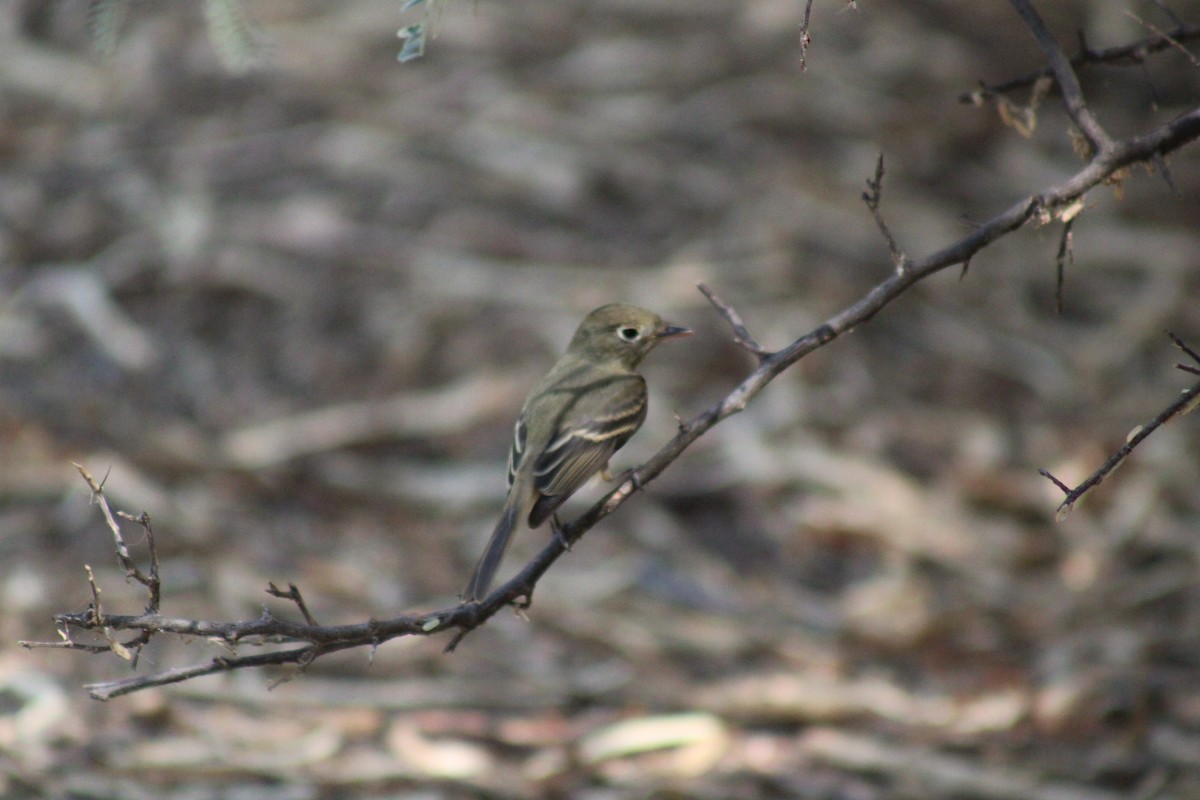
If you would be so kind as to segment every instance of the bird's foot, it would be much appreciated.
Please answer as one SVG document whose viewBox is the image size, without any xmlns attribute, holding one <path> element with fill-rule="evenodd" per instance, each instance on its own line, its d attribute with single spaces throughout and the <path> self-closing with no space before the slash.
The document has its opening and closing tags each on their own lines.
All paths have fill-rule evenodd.
<svg viewBox="0 0 1200 800">
<path fill-rule="evenodd" d="M 571 543 L 567 538 L 563 530 L 562 525 L 556 513 L 550 517 L 550 525 L 553 535 L 565 551 L 571 551 L 572 547 Z"/>
<path fill-rule="evenodd" d="M 643 484 L 636 467 L 632 467 L 619 474 L 615 479 L 617 483 L 621 483 L 627 480 L 632 484 L 632 491 L 635 492 L 643 489 Z"/>
</svg>

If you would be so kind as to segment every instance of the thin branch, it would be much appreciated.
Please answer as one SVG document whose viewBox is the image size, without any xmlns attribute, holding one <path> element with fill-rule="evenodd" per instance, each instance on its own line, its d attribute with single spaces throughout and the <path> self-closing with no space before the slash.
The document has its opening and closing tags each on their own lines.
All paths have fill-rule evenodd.
<svg viewBox="0 0 1200 800">
<path fill-rule="evenodd" d="M 1089 109 L 1084 98 L 1081 87 L 1070 61 L 1056 41 L 1040 16 L 1028 0 L 1010 0 L 1011 4 L 1030 30 L 1047 57 L 1051 69 L 1059 86 L 1068 115 L 1090 145 L 1094 154 L 1104 152 L 1112 146 L 1111 140 Z"/>
<path fill-rule="evenodd" d="M 1065 519 L 1079 499 L 1102 482 L 1139 444 L 1165 423 L 1177 416 L 1191 412 L 1200 404 L 1200 382 L 1181 393 L 1180 397 L 1149 422 L 1132 430 L 1122 448 L 1118 450 L 1084 481 L 1074 488 L 1068 486 L 1047 470 L 1039 468 L 1039 473 L 1055 484 L 1066 496 L 1056 511 L 1059 521 Z M 1173 333 L 1167 333 L 1175 344 L 1200 365 L 1200 354 L 1190 348 Z M 1200 374 L 1200 370 L 1190 365 L 1176 364 L 1177 368 L 1192 374 Z"/>
<path fill-rule="evenodd" d="M 863 192 L 862 196 L 888 246 L 894 265 L 898 270 L 904 268 L 907 258 L 898 246 L 896 241 L 885 222 L 879 209 L 885 172 L 883 152 L 879 152 L 873 179 L 867 179 L 867 191 Z"/>
<path fill-rule="evenodd" d="M 84 566 L 92 598 L 92 600 L 85 613 L 93 624 L 98 624 L 103 617 L 101 598 L 101 591 L 95 579 L 94 571 L 91 566 L 85 564 Z"/>
<path fill-rule="evenodd" d="M 1039 469 L 1038 472 L 1057 486 L 1065 494 L 1071 494 L 1072 488 L 1060 480 L 1046 469 Z"/>
<path fill-rule="evenodd" d="M 307 623 L 311 626 L 317 626 L 318 624 L 316 620 L 309 610 L 298 587 L 293 583 L 289 583 L 287 591 L 280 590 L 273 582 L 269 582 L 267 592 L 270 595 L 278 598 L 290 600 L 295 603 Z"/>
<path fill-rule="evenodd" d="M 1068 60 L 1070 65 L 1077 69 L 1102 64 L 1141 64 L 1150 55 L 1172 47 L 1181 46 L 1182 42 L 1200 39 L 1200 24 L 1188 25 L 1179 24 L 1173 30 L 1153 35 L 1129 44 L 1094 50 L 1084 47 Z M 992 84 L 981 83 L 979 88 L 959 95 L 959 102 L 966 104 L 978 104 L 985 100 L 1034 85 L 1041 78 L 1052 76 L 1054 72 L 1050 65 L 1003 82 Z"/>
<path fill-rule="evenodd" d="M 1172 332 L 1168 331 L 1167 335 L 1175 345 L 1179 349 L 1188 355 L 1198 365 L 1200 365 L 1200 353 L 1191 348 Z M 1183 364 L 1180 363 L 1175 365 L 1177 369 L 1193 374 L 1200 374 L 1200 370 L 1195 366 Z"/>
<path fill-rule="evenodd" d="M 92 492 L 92 499 L 100 508 L 113 538 L 119 564 L 127 577 L 143 585 L 147 593 L 146 613 L 157 613 L 161 597 L 161 584 L 159 576 L 159 563 L 149 515 L 144 512 L 136 517 L 125 512 L 112 512 L 103 490 L 103 481 L 99 482 L 83 467 L 77 463 L 73 463 Z M 117 521 L 117 517 L 134 522 L 142 527 L 145 534 L 150 564 L 148 573 L 144 573 L 133 558 Z M 125 642 L 119 642 L 106 635 L 109 649 L 130 661 L 135 669 L 142 647 L 150 641 L 152 632 L 142 631 L 139 635 Z M 98 621 L 103 615 L 100 610 L 99 593 L 91 568 L 87 567 L 89 582 L 92 586 L 94 601 L 94 616 Z"/>
<path fill-rule="evenodd" d="M 733 330 L 735 343 L 752 353 L 761 362 L 771 355 L 770 351 L 762 347 L 749 332 L 737 311 L 720 299 L 713 290 L 704 283 L 699 283 L 697 288 L 709 301 L 725 319 Z M 680 419 L 680 425 L 684 424 Z"/>
<path fill-rule="evenodd" d="M 680 425 L 678 433 L 648 460 L 628 473 L 616 486 L 579 517 L 563 527 L 563 538 L 554 537 L 522 570 L 479 602 L 465 602 L 434 611 L 351 625 L 322 626 L 279 619 L 267 612 L 257 619 L 238 622 L 210 622 L 166 617 L 156 612 L 130 616 L 103 614 L 97 609 L 54 617 L 60 627 L 90 630 L 124 630 L 209 638 L 230 645 L 300 645 L 249 656 L 220 657 L 202 665 L 88 686 L 93 698 L 107 699 L 150 687 L 174 683 L 200 675 L 249 667 L 280 665 L 303 666 L 318 655 L 361 646 L 375 647 L 393 638 L 456 632 L 447 649 L 452 649 L 465 635 L 511 604 L 529 605 L 536 582 L 564 552 L 564 542 L 572 543 L 661 473 L 702 435 L 726 418 L 742 411 L 773 379 L 804 356 L 867 321 L 920 280 L 949 267 L 962 264 L 993 241 L 1052 211 L 1072 203 L 1126 165 L 1166 154 L 1200 137 L 1200 111 L 1198 107 L 1143 135 L 1113 144 L 1066 180 L 1020 200 L 971 231 L 967 236 L 929 255 L 908 261 L 904 270 L 894 270 L 862 298 L 784 348 L 766 355 L 749 375 L 719 402 Z M 28 646 L 63 647 L 59 644 L 21 643 Z"/>
<path fill-rule="evenodd" d="M 1200 67 L 1200 61 L 1172 34 L 1164 32 L 1152 24 L 1142 19 L 1128 9 L 1124 9 L 1124 13 L 1149 30 L 1167 44 L 1181 53 L 1190 63 L 1194 67 Z M 1163 6 L 1159 7 L 1174 17 L 1174 14 Z M 1174 21 L 1179 24 L 1177 17 Z"/>
<path fill-rule="evenodd" d="M 810 19 L 813 2 L 813 0 L 807 0 L 799 33 L 800 63 L 800 67 L 801 71 L 806 71 L 807 67 L 806 57 L 808 48 L 811 43 L 810 24 Z"/>
<path fill-rule="evenodd" d="M 1056 256 L 1056 284 L 1055 293 L 1056 313 L 1062 315 L 1064 308 L 1064 295 L 1063 291 L 1064 285 L 1065 267 L 1067 263 L 1074 264 L 1074 254 L 1072 229 L 1074 220 L 1073 217 L 1064 222 L 1058 250 Z"/>
<path fill-rule="evenodd" d="M 205 664 L 169 669 L 150 675 L 84 685 L 90 695 L 96 700 L 107 700 L 148 688 L 173 684 L 212 674 L 244 668 L 291 664 L 297 664 L 312 647 L 304 646 L 289 651 L 236 658 L 217 657 Z M 347 644 L 340 648 L 327 648 L 326 653 L 359 645 Z"/>
<path fill-rule="evenodd" d="M 149 516 L 144 513 L 138 518 L 124 512 L 113 513 L 103 492 L 102 482 L 97 482 L 93 476 L 80 464 L 72 462 L 91 490 L 93 501 L 100 507 L 108 527 L 113 537 L 119 563 L 126 573 L 126 578 L 131 578 L 147 587 L 148 593 L 148 609 L 157 609 L 160 593 L 158 578 L 159 565 L 154 545 Z M 142 572 L 131 555 L 116 518 L 118 517 L 141 524 L 146 533 L 151 562 L 149 575 Z"/>
</svg>

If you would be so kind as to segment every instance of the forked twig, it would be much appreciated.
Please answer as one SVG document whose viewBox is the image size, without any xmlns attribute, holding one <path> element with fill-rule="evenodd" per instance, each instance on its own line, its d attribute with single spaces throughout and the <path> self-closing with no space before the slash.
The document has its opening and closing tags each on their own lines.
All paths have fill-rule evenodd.
<svg viewBox="0 0 1200 800">
<path fill-rule="evenodd" d="M 878 154 L 874 177 L 867 180 L 867 191 L 863 192 L 862 196 L 888 246 L 894 266 L 897 270 L 903 270 L 907 260 L 885 222 L 879 209 L 885 172 L 883 152 Z"/>
<path fill-rule="evenodd" d="M 1141 64 L 1151 55 L 1173 47 L 1182 47 L 1182 42 L 1200 39 L 1200 24 L 1188 25 L 1178 23 L 1173 30 L 1162 32 L 1155 31 L 1154 35 L 1125 45 L 1099 49 L 1091 49 L 1081 42 L 1081 50 L 1069 58 L 1070 65 L 1077 69 L 1103 64 Z M 981 83 L 977 89 L 961 93 L 958 98 L 959 102 L 967 104 L 976 104 L 1016 90 L 1033 86 L 1038 80 L 1053 75 L 1050 65 L 1009 80 L 993 84 Z"/>
<path fill-rule="evenodd" d="M 310 612 L 298 587 L 293 583 L 289 583 L 287 591 L 280 590 L 273 582 L 269 582 L 267 592 L 270 595 L 278 598 L 290 600 L 295 604 L 307 623 L 312 626 L 317 626 L 318 624 L 316 620 Z"/>
<path fill-rule="evenodd" d="M 1174 417 L 1189 413 L 1200 405 L 1200 382 L 1182 392 L 1179 398 L 1146 424 L 1133 429 L 1121 448 L 1114 453 L 1090 476 L 1073 489 L 1045 469 L 1039 469 L 1039 474 L 1053 482 L 1066 496 L 1057 509 L 1057 517 L 1060 521 L 1066 518 L 1079 500 L 1104 480 L 1136 447 L 1156 430 Z M 1173 333 L 1167 333 L 1175 345 L 1200 365 L 1200 356 Z M 1177 364 L 1177 369 L 1200 376 L 1200 369 L 1193 365 Z"/>
<path fill-rule="evenodd" d="M 989 244 L 1052 211 L 1066 207 L 1131 163 L 1152 161 L 1200 137 L 1200 107 L 1143 134 L 1113 143 L 1091 131 L 1096 149 L 1075 175 L 1023 198 L 971 230 L 966 236 L 922 257 L 909 259 L 900 251 L 878 212 L 883 174 L 882 156 L 865 198 L 888 242 L 897 268 L 855 302 L 778 351 L 767 351 L 755 342 L 734 310 L 709 291 L 704 293 L 734 329 L 739 341 L 759 359 L 756 367 L 721 400 L 681 424 L 677 432 L 656 454 L 634 469 L 583 514 L 563 527 L 563 538 L 555 537 L 516 575 L 478 602 L 462 602 L 437 610 L 348 625 L 317 625 L 297 592 L 274 590 L 277 595 L 294 601 L 306 620 L 299 622 L 278 618 L 266 610 L 256 619 L 233 622 L 215 622 L 167 617 L 160 613 L 157 563 L 148 518 L 143 516 L 152 563 L 149 573 L 140 572 L 131 557 L 99 485 L 80 467 L 113 533 L 119 559 L 129 575 L 146 586 L 149 600 L 145 614 L 112 616 L 100 608 L 98 586 L 93 593 L 93 605 L 82 612 L 56 614 L 63 642 L 21 644 L 98 652 L 115 651 L 111 641 L 107 646 L 75 644 L 70 638 L 71 629 L 139 632 L 131 643 L 136 647 L 158 633 L 207 638 L 229 646 L 252 644 L 272 649 L 250 655 L 226 655 L 192 666 L 88 686 L 93 698 L 107 699 L 153 686 L 160 686 L 222 671 L 253 667 L 286 665 L 302 669 L 321 655 L 360 646 L 372 648 L 400 636 L 425 636 L 454 632 L 447 649 L 453 649 L 465 635 L 508 606 L 528 607 L 537 582 L 564 552 L 564 542 L 573 542 L 656 477 L 711 428 L 740 411 L 775 378 L 806 355 L 863 324 L 916 283 L 944 269 L 966 263 Z M 1153 423 L 1154 427 L 1197 402 L 1200 384 Z M 1061 59 L 1051 59 L 1065 93 L 1070 92 L 1069 67 L 1063 71 Z M 1077 104 L 1071 119 L 1088 125 Z M 1019 12 L 1029 4 L 1013 0 Z M 1153 427 L 1135 437 L 1139 442 Z"/>
<path fill-rule="evenodd" d="M 709 301 L 725 319 L 733 330 L 735 343 L 754 354 L 760 363 L 771 355 L 771 351 L 761 346 L 749 332 L 736 310 L 720 299 L 712 289 L 703 283 L 698 283 L 697 288 Z M 681 419 L 679 424 L 683 424 Z"/>
<path fill-rule="evenodd" d="M 1075 125 L 1087 140 L 1094 154 L 1106 151 L 1112 146 L 1112 141 L 1087 106 L 1080 84 L 1069 59 L 1062 50 L 1040 16 L 1028 0 L 1009 0 L 1030 30 L 1045 54 L 1060 90 L 1068 114 Z"/>
</svg>

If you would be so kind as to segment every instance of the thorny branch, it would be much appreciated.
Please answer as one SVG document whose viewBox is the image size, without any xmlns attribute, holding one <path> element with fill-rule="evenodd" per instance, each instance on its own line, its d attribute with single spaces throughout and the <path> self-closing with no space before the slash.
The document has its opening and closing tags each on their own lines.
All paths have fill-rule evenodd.
<svg viewBox="0 0 1200 800">
<path fill-rule="evenodd" d="M 1078 79 L 1070 62 L 1029 0 L 1011 0 L 1013 7 L 1026 24 L 1046 55 L 1051 69 L 1060 90 L 1066 110 L 1072 121 L 1086 139 L 1091 148 L 1091 153 L 1103 152 L 1112 146 L 1111 140 L 1087 106 Z"/>
<path fill-rule="evenodd" d="M 1171 31 L 1157 32 L 1141 40 L 1126 45 L 1097 49 L 1091 48 L 1081 39 L 1079 52 L 1069 58 L 1069 64 L 1076 69 L 1102 64 L 1142 64 L 1148 56 L 1170 48 L 1182 50 L 1188 58 L 1194 60 L 1193 56 L 1182 48 L 1182 43 L 1200 39 L 1200 24 L 1186 25 L 1179 23 Z M 957 100 L 965 104 L 979 104 L 988 99 L 1033 86 L 1041 79 L 1052 76 L 1055 72 L 1049 65 L 1003 82 L 994 84 L 981 83 L 978 89 L 960 94 Z"/>
<path fill-rule="evenodd" d="M 883 178 L 885 174 L 884 157 L 882 151 L 877 158 L 874 177 L 867 180 L 867 190 L 862 194 L 862 198 L 870 211 L 878 227 L 888 246 L 894 265 L 897 269 L 903 269 L 906 257 L 899 247 L 893 235 L 883 218 L 879 208 L 882 198 Z"/>
<path fill-rule="evenodd" d="M 1175 417 L 1189 413 L 1200 405 L 1200 381 L 1181 393 L 1179 398 L 1146 424 L 1133 429 L 1122 447 L 1084 481 L 1074 488 L 1069 487 L 1046 469 L 1040 469 L 1039 473 L 1057 486 L 1066 496 L 1057 509 L 1057 518 L 1061 521 L 1070 513 L 1076 503 L 1088 492 L 1099 484 L 1145 439 L 1161 426 Z M 1189 347 L 1174 333 L 1167 333 L 1176 346 L 1190 357 L 1198 365 L 1177 364 L 1176 369 L 1200 376 L 1200 354 Z"/>
<path fill-rule="evenodd" d="M 698 290 L 702 293 L 725 319 L 734 331 L 734 342 L 756 356 L 760 363 L 770 355 L 770 351 L 762 347 L 749 332 L 737 311 L 718 297 L 713 290 L 706 285 L 702 283 L 697 286 Z"/>
<path fill-rule="evenodd" d="M 1098 146 L 1081 169 L 1065 180 L 1026 197 L 972 230 L 967 236 L 921 258 L 905 258 L 863 297 L 783 348 L 771 352 L 758 345 L 734 311 L 710 291 L 702 290 L 733 328 L 735 339 L 758 357 L 757 367 L 719 402 L 679 425 L 678 433 L 651 458 L 633 470 L 591 508 L 562 528 L 563 538 L 554 537 L 519 573 L 479 602 L 463 602 L 439 610 L 349 625 L 317 625 L 307 612 L 298 591 L 271 589 L 274 594 L 293 600 L 307 621 L 302 623 L 280 618 L 265 610 L 259 618 L 237 622 L 212 622 L 166 617 L 158 611 L 157 561 L 152 552 L 150 574 L 137 572 L 98 484 L 84 474 L 112 529 L 120 560 L 130 577 L 146 585 L 150 601 L 141 615 L 109 615 L 99 607 L 97 590 L 94 604 L 83 612 L 58 614 L 54 619 L 64 630 L 62 642 L 21 643 L 29 647 L 59 647 L 93 652 L 120 651 L 111 637 L 111 631 L 137 631 L 139 635 L 124 646 L 138 648 L 157 633 L 209 638 L 227 645 L 232 653 L 201 664 L 87 686 L 93 698 L 104 699 L 209 674 L 249 667 L 290 665 L 301 670 L 322 654 L 358 647 L 373 647 L 400 636 L 426 636 L 454 631 L 446 650 L 453 650 L 463 637 L 509 605 L 528 607 L 537 582 L 571 544 L 674 462 L 690 445 L 723 420 L 739 412 L 778 375 L 811 352 L 864 323 L 916 283 L 948 267 L 967 264 L 974 254 L 1029 222 L 1044 222 L 1064 215 L 1084 194 L 1135 162 L 1160 162 L 1163 156 L 1200 137 L 1200 108 L 1193 109 L 1142 135 L 1111 143 L 1097 125 L 1088 137 Z M 1069 62 L 1028 13 L 1033 10 L 1024 1 L 1012 0 L 1050 56 L 1055 74 L 1068 97 L 1074 121 L 1093 128 Z M 84 645 L 70 640 L 70 629 L 101 631 L 109 642 L 105 645 Z M 275 648 L 252 655 L 237 655 L 239 643 Z M 1194 401 L 1199 385 L 1179 405 L 1180 411 Z M 142 518 L 148 542 L 152 546 L 148 519 Z M 879 168 L 876 183 L 883 178 Z"/>
<path fill-rule="evenodd" d="M 91 490 L 93 499 L 100 508 L 113 539 L 119 565 L 124 569 L 127 578 L 143 585 L 147 593 L 146 614 L 157 614 L 162 593 L 159 576 L 159 563 L 149 514 L 144 513 L 137 517 L 120 511 L 113 513 L 103 492 L 103 481 L 99 482 L 82 466 L 75 463 L 77 469 Z M 71 641 L 69 627 L 56 617 L 60 630 L 61 641 L 38 645 L 66 649 L 79 649 L 89 652 L 112 652 L 129 661 L 136 668 L 141 649 L 150 641 L 153 631 L 142 630 L 133 638 L 123 642 L 117 641 L 105 624 L 107 617 L 103 612 L 100 599 L 101 593 L 90 565 L 84 565 L 93 600 L 83 615 L 91 620 L 93 628 L 102 629 L 106 641 L 106 645 L 90 645 Z M 143 572 L 131 555 L 117 519 L 119 518 L 136 523 L 143 528 L 150 563 L 148 572 Z"/>
<path fill-rule="evenodd" d="M 813 0 L 806 0 L 805 8 L 802 22 L 799 32 L 800 70 L 804 72 L 807 68 L 807 50 L 811 43 L 810 20 Z"/>
<path fill-rule="evenodd" d="M 1074 262 L 1073 230 L 1074 221 L 1083 208 L 1083 203 L 1080 199 L 1060 212 L 1059 217 L 1063 222 L 1063 228 L 1061 233 L 1059 246 L 1056 256 L 1056 281 L 1055 296 L 1056 312 L 1062 314 L 1064 309 L 1064 280 L 1066 264 Z"/>
</svg>

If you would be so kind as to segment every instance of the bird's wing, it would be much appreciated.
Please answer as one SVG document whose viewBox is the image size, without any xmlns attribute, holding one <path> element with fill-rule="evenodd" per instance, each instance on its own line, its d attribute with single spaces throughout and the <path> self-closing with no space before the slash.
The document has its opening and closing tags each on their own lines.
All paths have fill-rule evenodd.
<svg viewBox="0 0 1200 800">
<path fill-rule="evenodd" d="M 534 486 L 540 496 L 530 514 L 530 525 L 537 526 L 547 518 L 574 492 L 593 475 L 604 467 L 613 453 L 621 447 L 643 423 L 647 410 L 645 380 L 638 374 L 625 374 L 574 387 L 570 390 L 587 396 L 586 408 L 581 411 L 575 403 L 569 404 L 553 435 L 537 457 L 533 467 Z M 586 409 L 605 408 L 604 414 L 586 413 Z"/>
<path fill-rule="evenodd" d="M 525 415 L 521 413 L 514 426 L 513 442 L 509 454 L 507 465 L 507 486 L 511 490 L 526 447 L 527 435 L 527 424 Z"/>
</svg>

